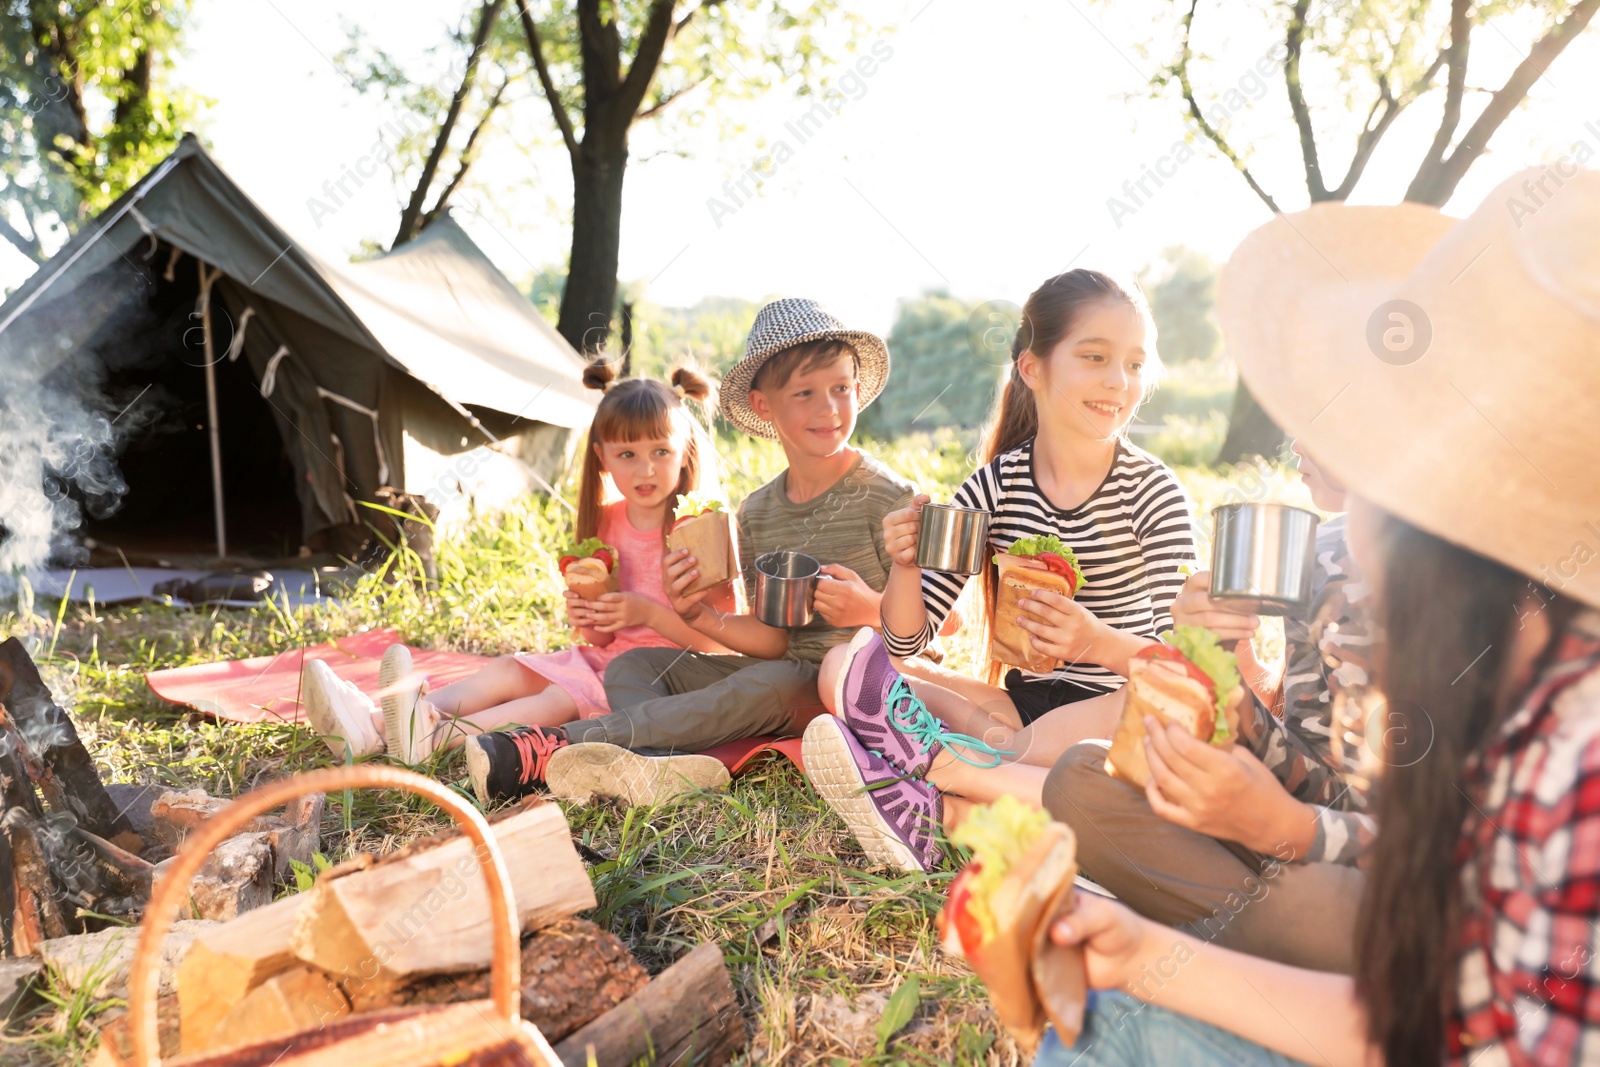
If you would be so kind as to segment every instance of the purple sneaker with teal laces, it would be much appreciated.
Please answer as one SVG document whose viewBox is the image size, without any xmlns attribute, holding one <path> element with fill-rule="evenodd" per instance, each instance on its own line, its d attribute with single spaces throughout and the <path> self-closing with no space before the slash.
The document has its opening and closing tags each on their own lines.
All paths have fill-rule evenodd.
<svg viewBox="0 0 1600 1067">
<path fill-rule="evenodd" d="M 879 633 L 864 627 L 853 636 L 835 684 L 835 712 L 860 744 L 883 758 L 905 775 L 922 778 L 940 749 L 948 746 L 955 757 L 976 767 L 996 767 L 1009 752 L 997 749 L 979 739 L 950 731 L 916 695 L 905 677 L 896 669 Z M 981 754 L 981 760 L 964 755 L 962 749 Z"/>
<path fill-rule="evenodd" d="M 813 719 L 804 733 L 802 752 L 807 777 L 817 792 L 844 821 L 872 863 L 888 865 L 904 871 L 930 871 L 938 864 L 941 853 L 937 838 L 942 825 L 942 797 L 938 789 L 922 779 L 909 778 L 885 760 L 862 745 L 839 718 L 825 715 Z"/>
</svg>

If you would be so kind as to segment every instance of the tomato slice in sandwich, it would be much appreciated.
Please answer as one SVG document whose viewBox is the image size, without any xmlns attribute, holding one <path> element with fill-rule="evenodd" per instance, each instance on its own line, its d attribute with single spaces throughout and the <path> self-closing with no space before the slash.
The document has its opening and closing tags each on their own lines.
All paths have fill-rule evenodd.
<svg viewBox="0 0 1600 1067">
<path fill-rule="evenodd" d="M 575 562 L 579 557 L 570 554 L 561 556 L 558 562 L 558 569 L 560 573 L 564 574 L 571 563 Z"/>
<path fill-rule="evenodd" d="M 614 569 L 615 563 L 611 552 L 607 548 L 602 548 L 595 551 L 592 557 L 603 562 L 606 568 L 608 573 Z"/>
<path fill-rule="evenodd" d="M 1140 650 L 1134 658 L 1157 659 L 1173 662 L 1182 665 L 1188 675 L 1202 686 L 1209 696 L 1214 700 L 1216 696 L 1215 685 L 1211 677 L 1197 666 L 1177 649 L 1170 645 L 1159 642 Z"/>
<path fill-rule="evenodd" d="M 1044 563 L 1051 572 L 1068 579 L 1069 587 L 1075 594 L 1078 581 L 1076 572 L 1072 566 L 1065 558 L 1058 554 L 1050 552 L 1040 552 L 1034 557 Z"/>
<path fill-rule="evenodd" d="M 968 905 L 972 897 L 971 884 L 982 865 L 974 861 L 961 871 L 953 881 L 948 896 L 947 911 L 952 921 L 964 955 L 969 958 L 982 945 L 983 935 L 981 926 L 976 918 L 970 911 Z"/>
</svg>

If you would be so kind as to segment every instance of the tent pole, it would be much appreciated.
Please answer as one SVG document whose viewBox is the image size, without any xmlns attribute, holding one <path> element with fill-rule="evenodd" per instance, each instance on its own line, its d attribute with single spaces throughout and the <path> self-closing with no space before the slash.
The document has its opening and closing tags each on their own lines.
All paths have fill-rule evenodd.
<svg viewBox="0 0 1600 1067">
<path fill-rule="evenodd" d="M 200 299 L 204 353 L 204 366 L 207 406 L 208 433 L 210 450 L 217 555 L 219 559 L 226 558 L 227 552 L 217 393 L 215 375 L 214 341 L 210 305 L 212 286 L 221 269 L 213 270 L 208 276 L 206 263 L 198 261 L 200 274 Z"/>
</svg>

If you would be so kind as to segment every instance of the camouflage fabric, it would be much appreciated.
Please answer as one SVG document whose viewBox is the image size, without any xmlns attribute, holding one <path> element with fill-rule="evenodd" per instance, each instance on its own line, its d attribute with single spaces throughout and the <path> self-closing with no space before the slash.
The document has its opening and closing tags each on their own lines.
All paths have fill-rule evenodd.
<svg viewBox="0 0 1600 1067">
<path fill-rule="evenodd" d="M 1281 720 L 1252 694 L 1241 716 L 1241 738 L 1293 796 L 1317 809 L 1316 837 L 1310 853 L 1298 858 L 1309 862 L 1358 863 L 1375 833 L 1375 825 L 1368 812 L 1370 753 L 1365 742 L 1365 727 L 1372 696 L 1368 690 L 1372 629 L 1363 600 L 1369 591 L 1349 555 L 1343 515 L 1323 523 L 1318 530 L 1312 609 L 1308 619 L 1285 619 L 1285 669 Z"/>
</svg>

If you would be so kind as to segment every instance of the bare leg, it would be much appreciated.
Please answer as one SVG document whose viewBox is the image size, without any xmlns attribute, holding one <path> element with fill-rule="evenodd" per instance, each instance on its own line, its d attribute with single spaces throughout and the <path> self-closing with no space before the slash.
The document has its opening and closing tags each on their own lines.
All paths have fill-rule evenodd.
<svg viewBox="0 0 1600 1067">
<path fill-rule="evenodd" d="M 428 692 L 427 699 L 440 713 L 457 716 L 469 716 L 512 701 L 542 693 L 549 684 L 547 680 L 511 656 L 500 656 L 466 678 Z"/>
<path fill-rule="evenodd" d="M 1034 806 L 1042 806 L 1044 782 L 1051 768 L 1070 747 L 1084 740 L 1111 736 L 1120 717 L 1124 696 L 1119 691 L 1054 709 L 1024 729 L 1015 733 L 1007 746 L 997 745 L 1013 752 L 994 767 L 973 766 L 959 759 L 948 747 L 934 758 L 927 779 L 946 795 L 946 808 L 956 796 L 972 802 L 989 803 L 1008 793 Z"/>
<path fill-rule="evenodd" d="M 460 745 L 470 736 L 510 725 L 559 726 L 574 720 L 578 713 L 577 703 L 567 691 L 559 686 L 546 684 L 536 695 L 520 697 L 456 719 L 450 724 L 440 726 L 445 733 L 444 743 L 448 748 Z"/>
<path fill-rule="evenodd" d="M 959 695 L 970 704 L 981 709 L 993 719 L 1009 721 L 1014 729 L 1020 729 L 1023 723 L 1006 689 L 990 685 L 978 679 L 917 657 L 905 660 L 894 660 L 895 666 L 909 678 L 928 682 Z M 913 687 L 920 697 L 922 692 L 913 682 Z"/>
</svg>

